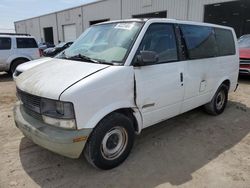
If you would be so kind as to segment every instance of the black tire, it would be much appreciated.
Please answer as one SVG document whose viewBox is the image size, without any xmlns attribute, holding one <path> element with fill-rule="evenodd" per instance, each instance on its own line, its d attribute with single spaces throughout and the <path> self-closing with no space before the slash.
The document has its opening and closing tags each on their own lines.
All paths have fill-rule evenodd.
<svg viewBox="0 0 250 188">
<path fill-rule="evenodd" d="M 9 74 L 13 74 L 15 71 L 18 65 L 19 65 L 28 61 L 30 60 L 24 59 L 18 59 L 16 60 L 11 63 L 10 70 L 8 72 Z"/>
<path fill-rule="evenodd" d="M 85 157 L 89 163 L 96 167 L 104 170 L 108 170 L 116 167 L 122 163 L 128 156 L 133 146 L 135 134 L 135 132 L 132 121 L 126 116 L 122 114 L 118 113 L 112 113 L 100 121 L 95 129 L 93 130 L 84 150 Z M 116 155 L 108 156 L 107 152 L 109 152 L 117 148 L 119 148 Z M 118 147 L 123 140 L 125 141 L 123 147 Z M 116 133 L 117 130 L 121 131 L 121 134 Z M 122 134 L 124 136 L 119 138 Z M 107 148 L 111 146 L 113 148 Z M 122 133 L 124 130 L 124 135 Z M 117 144 L 117 146 L 114 145 Z"/>
<path fill-rule="evenodd" d="M 219 115 L 224 112 L 226 106 L 228 101 L 228 93 L 229 87 L 223 84 L 218 88 L 218 89 L 215 94 L 212 100 L 208 104 L 204 105 L 204 109 L 208 114 L 215 115 Z"/>
</svg>

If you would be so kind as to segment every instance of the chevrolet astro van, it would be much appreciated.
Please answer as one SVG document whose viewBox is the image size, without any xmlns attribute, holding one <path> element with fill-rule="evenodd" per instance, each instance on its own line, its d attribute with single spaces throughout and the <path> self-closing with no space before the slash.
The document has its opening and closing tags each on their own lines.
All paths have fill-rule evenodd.
<svg viewBox="0 0 250 188">
<path fill-rule="evenodd" d="M 132 20 L 112 21 L 98 24 L 89 28 L 74 42 L 72 46 L 54 58 L 26 71 L 17 77 L 16 81 L 18 101 L 14 110 L 16 126 L 30 139 L 35 143 L 58 154 L 72 158 L 77 158 L 83 153 L 91 164 L 101 169 L 111 169 L 122 163 L 128 156 L 133 146 L 135 135 L 140 133 L 143 129 L 203 105 L 205 110 L 212 115 L 219 115 L 224 111 L 228 98 L 228 93 L 235 90 L 237 86 L 239 67 L 239 55 L 236 35 L 232 28 L 216 25 L 167 19 L 130 19 Z"/>
</svg>

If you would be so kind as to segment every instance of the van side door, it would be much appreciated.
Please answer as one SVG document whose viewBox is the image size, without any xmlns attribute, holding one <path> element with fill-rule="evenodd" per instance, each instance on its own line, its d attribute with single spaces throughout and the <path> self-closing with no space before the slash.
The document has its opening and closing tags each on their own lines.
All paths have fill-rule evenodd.
<svg viewBox="0 0 250 188">
<path fill-rule="evenodd" d="M 221 77 L 221 68 L 220 63 L 218 59 L 218 49 L 214 29 L 213 27 L 205 26 L 184 24 L 180 24 L 179 27 L 181 31 L 184 45 L 186 49 L 186 61 L 184 62 L 185 66 L 185 72 L 184 76 L 185 84 L 185 92 L 183 104 L 181 111 L 183 113 L 197 107 L 202 105 L 210 101 L 214 87 L 218 81 Z"/>
<path fill-rule="evenodd" d="M 136 104 L 142 114 L 143 120 L 143 126 L 144 128 L 162 121 L 179 114 L 183 98 L 184 93 L 183 70 L 183 66 L 181 61 L 179 61 L 177 39 L 176 41 L 175 25 L 167 23 L 152 23 L 148 28 L 141 42 L 134 59 L 134 64 L 136 95 Z M 156 53 L 158 61 L 153 63 L 148 63 L 144 65 L 137 65 L 136 59 L 145 51 L 148 52 Z"/>
</svg>

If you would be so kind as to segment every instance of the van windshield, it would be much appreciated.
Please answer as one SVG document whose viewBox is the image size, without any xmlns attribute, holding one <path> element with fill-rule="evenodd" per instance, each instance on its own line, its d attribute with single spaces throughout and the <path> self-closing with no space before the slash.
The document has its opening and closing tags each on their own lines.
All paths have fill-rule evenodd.
<svg viewBox="0 0 250 188">
<path fill-rule="evenodd" d="M 68 59 L 79 60 L 96 63 L 117 64 L 124 64 L 125 59 L 127 54 L 130 50 L 135 40 L 137 35 L 140 31 L 142 27 L 143 23 L 137 22 L 122 22 L 120 23 L 111 23 L 96 25 L 89 28 L 67 49 L 63 53 L 59 54 L 56 58 L 63 58 Z"/>
</svg>

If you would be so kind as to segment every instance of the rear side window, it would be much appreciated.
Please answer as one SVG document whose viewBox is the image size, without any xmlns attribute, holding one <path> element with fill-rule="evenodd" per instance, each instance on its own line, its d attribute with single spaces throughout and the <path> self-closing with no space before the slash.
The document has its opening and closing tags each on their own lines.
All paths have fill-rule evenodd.
<svg viewBox="0 0 250 188">
<path fill-rule="evenodd" d="M 214 31 L 215 30 L 211 27 L 202 26 L 190 25 L 180 25 L 181 30 L 186 43 L 186 46 L 188 54 L 188 58 L 191 59 L 200 59 L 205 58 L 216 57 L 218 54 L 218 48 L 216 42 Z"/>
<path fill-rule="evenodd" d="M 17 44 L 17 48 L 38 48 L 37 41 L 36 43 L 35 39 L 31 38 L 17 38 L 16 40 Z"/>
<path fill-rule="evenodd" d="M 0 37 L 0 50 L 6 50 L 11 49 L 11 38 L 4 37 Z"/>
<path fill-rule="evenodd" d="M 233 35 L 231 31 L 226 29 L 215 28 L 215 34 L 217 43 L 219 50 L 219 56 L 235 55 L 236 52 L 234 39 Z"/>
</svg>

